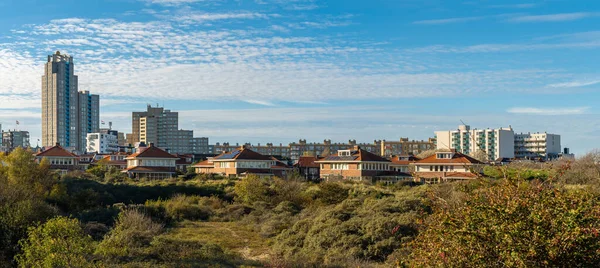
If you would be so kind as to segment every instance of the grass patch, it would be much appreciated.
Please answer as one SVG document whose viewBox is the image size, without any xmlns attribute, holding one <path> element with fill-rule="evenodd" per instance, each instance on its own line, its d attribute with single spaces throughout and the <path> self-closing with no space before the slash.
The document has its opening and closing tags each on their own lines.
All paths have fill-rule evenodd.
<svg viewBox="0 0 600 268">
<path fill-rule="evenodd" d="M 267 239 L 263 238 L 257 233 L 246 227 L 234 222 L 207 222 L 185 221 L 180 223 L 167 234 L 170 238 L 185 241 L 196 241 L 205 244 L 216 244 L 227 250 L 238 253 L 248 260 L 262 261 L 267 260 L 271 257 L 271 253 Z"/>
</svg>

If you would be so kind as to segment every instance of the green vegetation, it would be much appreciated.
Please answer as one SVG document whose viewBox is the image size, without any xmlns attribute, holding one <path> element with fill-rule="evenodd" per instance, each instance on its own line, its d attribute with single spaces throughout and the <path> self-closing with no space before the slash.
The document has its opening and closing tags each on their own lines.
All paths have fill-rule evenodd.
<svg viewBox="0 0 600 268">
<path fill-rule="evenodd" d="M 87 171 L 59 176 L 50 171 L 47 162 L 35 163 L 32 153 L 19 149 L 8 155 L 0 157 L 0 239 L 0 267 L 331 267 L 495 267 L 568 266 L 591 267 L 600 262 L 600 157 L 594 152 L 575 161 L 564 160 L 548 163 L 513 163 L 507 166 L 484 168 L 486 178 L 467 182 L 420 186 L 386 185 L 342 181 L 315 183 L 292 178 L 285 180 L 277 178 L 267 179 L 251 176 L 237 181 L 213 175 L 194 175 L 191 170 L 179 178 L 156 181 L 133 181 L 101 164 Z"/>
</svg>

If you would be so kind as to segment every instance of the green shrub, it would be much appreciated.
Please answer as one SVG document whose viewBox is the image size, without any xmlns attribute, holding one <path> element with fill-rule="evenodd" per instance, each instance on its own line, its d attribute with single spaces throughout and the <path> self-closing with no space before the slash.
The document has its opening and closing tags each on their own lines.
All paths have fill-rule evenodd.
<svg viewBox="0 0 600 268">
<path fill-rule="evenodd" d="M 117 260 L 128 260 L 145 257 L 146 249 L 150 244 L 154 237 L 163 232 L 163 226 L 154 222 L 147 216 L 135 210 L 123 210 L 119 215 L 115 226 L 106 236 L 97 248 L 96 253 L 108 259 Z"/>
<path fill-rule="evenodd" d="M 442 199 L 436 199 L 437 205 L 434 214 L 426 220 L 427 224 L 413 244 L 414 250 L 410 258 L 412 266 L 475 267 L 592 267 L 600 263 L 600 202 L 598 196 L 583 189 L 577 190 L 566 190 L 548 183 L 532 182 L 520 180 L 504 180 L 499 184 L 480 188 L 464 196 L 465 202 L 460 206 L 450 206 Z"/>
<path fill-rule="evenodd" d="M 19 267 L 93 267 L 95 266 L 91 261 L 94 250 L 94 243 L 91 237 L 85 234 L 82 229 L 78 220 L 61 217 L 56 217 L 37 227 L 30 228 L 28 232 L 28 238 L 21 241 L 22 253 L 16 256 Z"/>
</svg>

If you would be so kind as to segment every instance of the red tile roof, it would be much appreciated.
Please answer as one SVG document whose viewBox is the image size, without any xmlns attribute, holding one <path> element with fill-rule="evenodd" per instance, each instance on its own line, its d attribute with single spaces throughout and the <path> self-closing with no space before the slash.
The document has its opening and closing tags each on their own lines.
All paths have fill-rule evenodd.
<svg viewBox="0 0 600 268">
<path fill-rule="evenodd" d="M 194 167 L 214 167 L 214 165 L 212 161 L 210 160 L 206 160 L 201 162 L 195 164 L 195 165 L 192 166 Z"/>
<path fill-rule="evenodd" d="M 301 156 L 298 161 L 294 166 L 301 167 L 314 168 L 318 168 L 320 165 L 314 162 L 319 160 L 317 159 L 319 158 L 312 156 Z"/>
<path fill-rule="evenodd" d="M 168 158 L 177 159 L 179 158 L 155 146 L 150 146 L 141 152 L 135 153 L 127 157 L 127 159 L 140 158 Z"/>
<path fill-rule="evenodd" d="M 467 155 L 458 152 L 454 152 L 452 158 L 450 159 L 438 159 L 437 157 L 437 153 L 433 155 L 423 159 L 416 162 L 416 164 L 481 164 L 483 163 Z"/>
<path fill-rule="evenodd" d="M 63 157 L 78 158 L 78 156 L 66 150 L 59 145 L 57 145 L 35 155 L 38 157 Z"/>
</svg>

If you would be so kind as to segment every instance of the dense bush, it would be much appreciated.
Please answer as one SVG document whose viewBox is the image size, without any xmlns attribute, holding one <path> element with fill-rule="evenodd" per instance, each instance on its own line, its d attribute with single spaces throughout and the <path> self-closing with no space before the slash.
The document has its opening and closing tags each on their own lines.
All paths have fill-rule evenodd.
<svg viewBox="0 0 600 268">
<path fill-rule="evenodd" d="M 150 218 L 136 210 L 123 210 L 119 215 L 115 226 L 107 235 L 99 245 L 96 251 L 98 254 L 108 259 L 125 261 L 132 260 L 145 255 L 145 251 L 155 237 L 163 232 L 163 226 L 153 222 Z"/>
<path fill-rule="evenodd" d="M 347 261 L 354 262 L 358 260 L 383 262 L 389 255 L 409 241 L 416 235 L 417 226 L 414 224 L 420 212 L 426 208 L 420 201 L 421 192 L 416 191 L 408 195 L 397 196 L 389 196 L 378 198 L 367 196 L 350 198 L 332 207 L 322 207 L 304 211 L 299 215 L 300 219 L 275 238 L 274 248 L 279 256 L 295 265 L 323 264 L 328 265 L 343 265 Z"/>
<path fill-rule="evenodd" d="M 465 196 L 464 206 L 448 207 L 443 200 L 438 200 L 435 213 L 426 220 L 427 224 L 414 243 L 411 259 L 411 265 L 419 267 L 425 266 L 502 267 L 569 267 L 575 265 L 581 267 L 591 267 L 600 263 L 600 202 L 598 197 L 585 190 L 568 190 L 548 183 L 530 182 L 519 180 L 506 180 L 496 185 L 480 188 Z"/>
<path fill-rule="evenodd" d="M 29 229 L 27 238 L 21 241 L 22 251 L 16 258 L 20 267 L 93 267 L 95 266 L 91 260 L 94 249 L 94 243 L 91 237 L 84 233 L 78 220 L 61 217 L 56 217 L 37 227 L 33 227 Z"/>
</svg>

